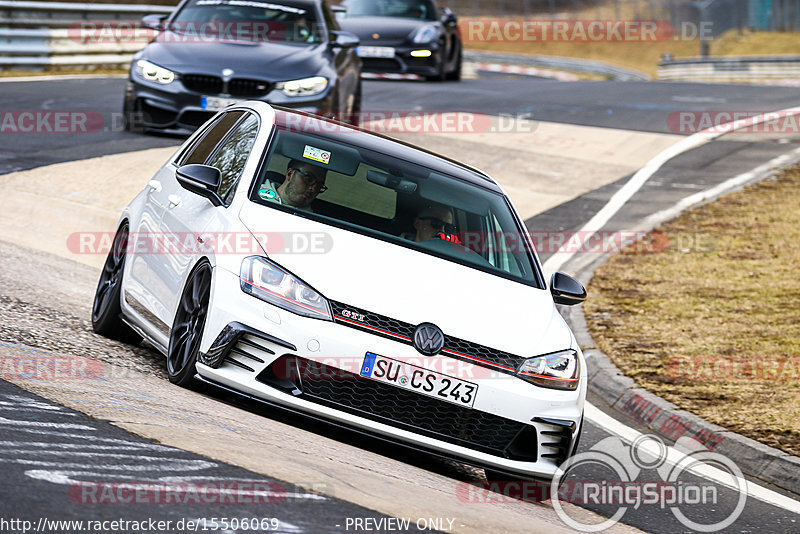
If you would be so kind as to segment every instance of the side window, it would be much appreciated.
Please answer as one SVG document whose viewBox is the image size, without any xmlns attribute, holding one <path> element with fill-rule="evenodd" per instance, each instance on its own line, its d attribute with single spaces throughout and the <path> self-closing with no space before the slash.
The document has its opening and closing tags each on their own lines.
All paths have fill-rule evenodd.
<svg viewBox="0 0 800 534">
<path fill-rule="evenodd" d="M 244 114 L 246 112 L 240 111 L 233 111 L 226 114 L 214 123 L 209 130 L 194 143 L 178 162 L 179 166 L 190 164 L 205 164 L 209 156 L 217 145 Z"/>
<path fill-rule="evenodd" d="M 258 132 L 258 121 L 255 115 L 249 113 L 227 138 L 217 152 L 213 155 L 208 164 L 219 169 L 222 175 L 219 194 L 226 202 L 229 195 L 234 189 L 240 177 L 249 156 Z"/>
</svg>

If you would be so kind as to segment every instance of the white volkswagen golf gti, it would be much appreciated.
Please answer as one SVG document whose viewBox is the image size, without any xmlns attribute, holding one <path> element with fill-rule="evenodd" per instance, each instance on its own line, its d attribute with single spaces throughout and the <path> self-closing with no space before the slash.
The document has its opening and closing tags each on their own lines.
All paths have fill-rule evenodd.
<svg viewBox="0 0 800 534">
<path fill-rule="evenodd" d="M 578 343 L 554 304 L 577 304 L 587 296 L 581 283 L 560 272 L 547 282 L 525 226 L 498 184 L 479 170 L 392 139 L 308 115 L 250 102 L 221 111 L 187 140 L 124 210 L 95 295 L 92 317 L 95 332 L 134 343 L 144 338 L 166 355 L 169 380 L 182 386 L 198 380 L 263 401 L 375 434 L 409 446 L 485 468 L 490 477 L 552 478 L 563 461 L 574 453 L 580 435 L 586 391 L 586 366 Z"/>
</svg>

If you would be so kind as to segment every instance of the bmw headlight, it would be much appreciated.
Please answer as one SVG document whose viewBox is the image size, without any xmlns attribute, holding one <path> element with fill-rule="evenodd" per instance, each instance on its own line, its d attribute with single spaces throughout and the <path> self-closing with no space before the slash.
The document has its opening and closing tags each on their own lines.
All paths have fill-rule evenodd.
<svg viewBox="0 0 800 534">
<path fill-rule="evenodd" d="M 438 35 L 438 28 L 434 25 L 427 25 L 421 27 L 414 32 L 412 39 L 412 43 L 429 43 L 437 39 Z"/>
<path fill-rule="evenodd" d="M 577 352 L 573 350 L 567 350 L 526 359 L 516 372 L 517 376 L 529 382 L 539 386 L 555 389 L 568 390 L 576 390 L 579 382 L 579 363 Z"/>
<path fill-rule="evenodd" d="M 145 80 L 152 81 L 165 85 L 171 83 L 175 78 L 175 73 L 165 68 L 155 64 L 149 61 L 140 59 L 135 62 L 135 70 L 137 75 Z"/>
<path fill-rule="evenodd" d="M 277 83 L 276 88 L 288 96 L 309 96 L 318 94 L 324 91 L 329 81 L 325 78 L 320 76 L 313 77 Z"/>
<path fill-rule="evenodd" d="M 240 277 L 241 289 L 246 293 L 296 314 L 319 319 L 332 320 L 331 308 L 327 300 L 321 295 L 302 281 L 275 263 L 265 258 L 255 256 L 244 259 L 241 266 Z"/>
</svg>

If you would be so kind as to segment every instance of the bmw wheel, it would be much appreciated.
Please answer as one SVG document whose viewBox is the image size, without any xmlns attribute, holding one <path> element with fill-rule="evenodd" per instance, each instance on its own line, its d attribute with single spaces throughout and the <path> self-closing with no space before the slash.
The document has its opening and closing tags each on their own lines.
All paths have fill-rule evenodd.
<svg viewBox="0 0 800 534">
<path fill-rule="evenodd" d="M 121 320 L 121 292 L 123 273 L 129 237 L 129 226 L 126 220 L 118 229 L 104 265 L 97 286 L 92 309 L 92 325 L 95 333 L 127 343 L 138 344 L 142 338 L 137 334 L 126 324 Z"/>
<path fill-rule="evenodd" d="M 167 359 L 167 374 L 171 382 L 184 387 L 191 383 L 196 372 L 196 362 L 209 305 L 211 278 L 212 274 L 210 264 L 202 261 L 195 269 L 189 277 L 180 299 L 170 335 Z"/>
</svg>

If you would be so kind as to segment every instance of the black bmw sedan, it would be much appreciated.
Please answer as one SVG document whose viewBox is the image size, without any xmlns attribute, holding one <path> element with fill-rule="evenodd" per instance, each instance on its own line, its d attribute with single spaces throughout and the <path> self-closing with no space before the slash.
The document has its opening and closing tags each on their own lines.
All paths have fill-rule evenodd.
<svg viewBox="0 0 800 534">
<path fill-rule="evenodd" d="M 350 118 L 359 116 L 361 96 L 361 62 L 355 50 L 359 43 L 357 37 L 341 30 L 326 0 L 183 0 L 170 16 L 149 15 L 143 19 L 144 25 L 158 31 L 154 39 L 134 57 L 124 99 L 123 110 L 127 130 L 137 131 L 151 129 L 174 130 L 193 130 L 221 109 L 243 100 L 260 100 L 273 104 L 326 116 Z"/>
<path fill-rule="evenodd" d="M 434 0 L 345 0 L 339 9 L 339 22 L 342 28 L 357 35 L 361 42 L 357 52 L 362 59 L 364 72 L 414 74 L 424 76 L 430 80 L 461 79 L 462 43 L 456 16 L 447 8 L 438 10 Z"/>
</svg>

